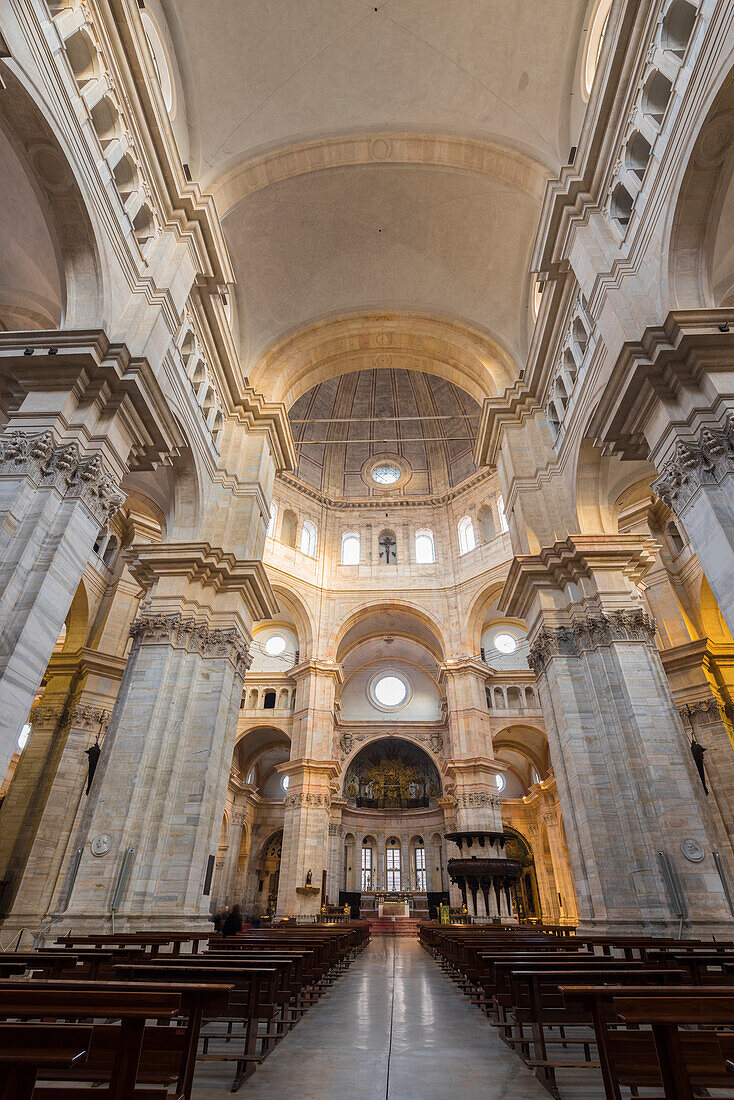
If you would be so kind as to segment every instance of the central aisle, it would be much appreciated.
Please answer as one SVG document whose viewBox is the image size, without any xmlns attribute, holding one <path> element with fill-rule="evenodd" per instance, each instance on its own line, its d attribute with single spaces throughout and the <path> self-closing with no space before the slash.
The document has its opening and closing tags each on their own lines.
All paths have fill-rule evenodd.
<svg viewBox="0 0 734 1100">
<path fill-rule="evenodd" d="M 470 1100 L 549 1100 L 547 1092 L 494 1033 L 485 1017 L 465 998 L 413 938 L 377 936 L 334 986 L 285 1038 L 241 1090 L 242 1097 L 296 1100 L 443 1100 L 454 1095 Z M 222 1100 L 231 1083 L 231 1073 L 209 1064 L 199 1072 L 193 1100 Z"/>
</svg>

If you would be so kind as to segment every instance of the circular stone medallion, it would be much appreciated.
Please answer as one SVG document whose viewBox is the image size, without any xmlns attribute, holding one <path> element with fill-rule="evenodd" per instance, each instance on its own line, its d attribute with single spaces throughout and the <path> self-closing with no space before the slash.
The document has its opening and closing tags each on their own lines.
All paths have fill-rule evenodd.
<svg viewBox="0 0 734 1100">
<path fill-rule="evenodd" d="M 92 854 L 96 856 L 104 856 L 110 851 L 112 844 L 112 837 L 108 834 L 104 833 L 97 836 L 90 844 Z"/>
<path fill-rule="evenodd" d="M 701 844 L 695 838 L 687 838 L 681 842 L 681 850 L 685 858 L 692 862 L 699 862 L 703 860 L 705 853 Z"/>
</svg>

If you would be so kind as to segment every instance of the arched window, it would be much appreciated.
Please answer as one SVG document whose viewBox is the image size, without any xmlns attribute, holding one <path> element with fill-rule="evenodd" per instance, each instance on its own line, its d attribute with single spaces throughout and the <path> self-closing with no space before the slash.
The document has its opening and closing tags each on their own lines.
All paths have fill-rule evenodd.
<svg viewBox="0 0 734 1100">
<path fill-rule="evenodd" d="M 612 0 L 599 0 L 593 15 L 587 35 L 583 75 L 585 96 L 588 100 L 591 93 L 606 33 L 611 8 Z"/>
<path fill-rule="evenodd" d="M 362 891 L 371 891 L 373 888 L 373 850 L 371 846 L 365 845 L 362 848 L 361 869 Z"/>
<path fill-rule="evenodd" d="M 301 538 L 301 549 L 303 553 L 311 557 L 316 557 L 317 537 L 317 530 L 315 525 L 312 521 L 308 520 L 303 523 Z"/>
<path fill-rule="evenodd" d="M 421 845 L 414 848 L 414 872 L 416 889 L 421 892 L 426 891 L 426 858 L 425 847 Z"/>
<path fill-rule="evenodd" d="M 390 837 L 387 842 L 386 855 L 386 884 L 388 892 L 396 892 L 401 890 L 401 852 L 398 839 Z"/>
<path fill-rule="evenodd" d="M 476 543 L 475 533 L 473 523 L 471 517 L 465 515 L 458 524 L 459 548 L 462 555 L 475 549 Z"/>
<path fill-rule="evenodd" d="M 281 541 L 287 546 L 292 547 L 296 547 L 297 523 L 297 519 L 295 514 L 291 509 L 287 509 L 283 515 L 281 526 Z"/>
<path fill-rule="evenodd" d="M 358 565 L 360 561 L 360 538 L 358 534 L 353 532 L 343 534 L 342 538 L 341 563 L 347 565 Z"/>
<path fill-rule="evenodd" d="M 421 530 L 416 533 L 415 540 L 415 555 L 417 564 L 426 564 L 435 562 L 435 556 L 433 535 L 430 530 Z"/>
<path fill-rule="evenodd" d="M 485 505 L 480 509 L 479 516 L 479 527 L 482 539 L 486 543 L 492 541 L 496 533 L 495 528 L 494 517 L 491 508 Z"/>
<path fill-rule="evenodd" d="M 271 690 L 265 692 L 264 697 L 263 705 L 264 709 L 275 709 L 276 703 L 276 692 Z"/>
<path fill-rule="evenodd" d="M 379 560 L 381 565 L 396 564 L 397 560 L 396 543 L 396 537 L 392 531 L 383 531 L 379 537 Z"/>
<path fill-rule="evenodd" d="M 266 536 L 268 538 L 274 538 L 278 512 L 278 504 L 274 500 L 271 504 L 270 516 L 267 529 Z"/>
<path fill-rule="evenodd" d="M 500 494 L 497 499 L 497 505 L 500 529 L 501 532 L 506 532 L 509 530 L 503 498 Z"/>
</svg>

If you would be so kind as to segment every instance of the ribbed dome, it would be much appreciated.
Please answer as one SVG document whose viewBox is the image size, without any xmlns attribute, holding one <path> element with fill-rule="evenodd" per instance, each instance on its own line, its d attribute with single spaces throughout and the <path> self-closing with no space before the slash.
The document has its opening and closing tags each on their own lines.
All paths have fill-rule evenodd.
<svg viewBox="0 0 734 1100">
<path fill-rule="evenodd" d="M 380 456 L 399 456 L 404 475 L 393 493 L 403 496 L 421 496 L 441 493 L 461 482 L 475 471 L 472 450 L 481 409 L 475 400 L 454 384 L 424 372 L 385 368 L 342 375 L 314 386 L 291 407 L 289 415 L 299 458 L 297 474 L 301 480 L 337 499 L 385 495 L 384 491 L 372 485 L 363 467 Z"/>
</svg>

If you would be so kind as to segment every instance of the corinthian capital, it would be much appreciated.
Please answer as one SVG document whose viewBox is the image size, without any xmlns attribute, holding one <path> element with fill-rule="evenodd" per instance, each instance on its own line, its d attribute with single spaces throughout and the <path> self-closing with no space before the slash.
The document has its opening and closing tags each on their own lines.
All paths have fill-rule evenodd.
<svg viewBox="0 0 734 1100">
<path fill-rule="evenodd" d="M 677 514 L 684 510 L 698 489 L 704 486 L 718 486 L 727 473 L 734 471 L 734 414 L 728 412 L 723 428 L 704 428 L 697 442 L 678 441 L 674 456 L 666 462 L 660 475 L 652 485 L 653 489 L 668 507 Z"/>
</svg>

